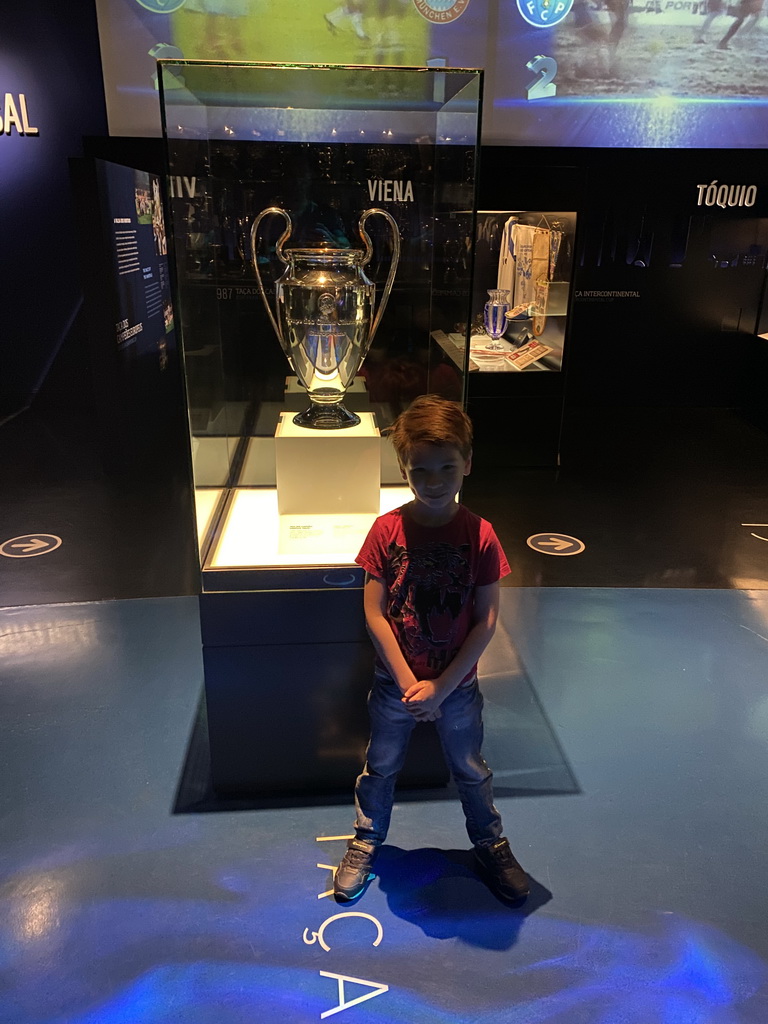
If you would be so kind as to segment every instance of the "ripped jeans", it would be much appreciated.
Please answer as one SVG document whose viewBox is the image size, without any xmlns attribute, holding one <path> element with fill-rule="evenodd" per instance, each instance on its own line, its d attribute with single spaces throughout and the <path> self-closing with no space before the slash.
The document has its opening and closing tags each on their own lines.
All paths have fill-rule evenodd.
<svg viewBox="0 0 768 1024">
<path fill-rule="evenodd" d="M 483 735 L 482 709 L 483 699 L 476 679 L 456 689 L 440 705 L 441 717 L 434 721 L 448 767 L 458 790 L 465 816 L 468 835 L 474 846 L 490 845 L 503 834 L 501 818 L 493 803 L 492 774 L 481 754 Z M 364 769 L 356 781 L 355 792 L 356 818 L 355 829 L 357 837 L 379 845 L 384 842 L 389 828 L 396 780 L 405 759 L 408 744 L 416 720 L 401 701 L 402 694 L 395 681 L 377 676 L 368 698 L 371 733 Z"/>
</svg>

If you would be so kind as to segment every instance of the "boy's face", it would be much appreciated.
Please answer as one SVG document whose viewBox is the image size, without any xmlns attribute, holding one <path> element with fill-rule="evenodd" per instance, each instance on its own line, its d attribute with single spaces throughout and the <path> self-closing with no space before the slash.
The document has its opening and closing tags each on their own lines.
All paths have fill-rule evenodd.
<svg viewBox="0 0 768 1024">
<path fill-rule="evenodd" d="M 465 459 L 459 450 L 451 445 L 438 445 L 427 443 L 416 447 L 401 466 L 401 472 L 413 493 L 417 502 L 437 518 L 449 512 L 461 488 L 464 478 L 469 474 L 471 467 L 471 455 Z"/>
</svg>

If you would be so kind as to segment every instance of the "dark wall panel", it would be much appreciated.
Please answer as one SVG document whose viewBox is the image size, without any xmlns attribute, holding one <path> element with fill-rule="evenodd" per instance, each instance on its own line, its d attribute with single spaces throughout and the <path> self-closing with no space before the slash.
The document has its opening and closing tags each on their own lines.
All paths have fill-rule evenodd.
<svg viewBox="0 0 768 1024">
<path fill-rule="evenodd" d="M 81 136 L 107 132 L 95 12 L 92 2 L 56 5 L 40 0 L 31 0 L 4 9 L 0 39 L 0 66 L 3 72 L 2 94 L 11 93 L 20 122 L 19 126 L 6 104 L 0 114 L 5 121 L 0 139 L 0 179 L 3 184 L 3 200 L 0 204 L 0 243 L 3 259 L 3 318 L 0 336 L 0 420 L 27 404 L 38 389 L 56 355 L 73 331 L 79 331 L 80 288 L 77 273 L 67 157 L 79 154 Z M 68 396 L 73 403 L 84 398 L 76 392 Z"/>
<path fill-rule="evenodd" d="M 765 151 L 541 149 L 485 148 L 481 167 L 480 206 L 491 208 L 565 208 L 573 195 L 579 214 L 573 300 L 566 354 L 568 403 L 588 406 L 743 406 L 755 373 L 764 373 L 754 337 L 760 317 L 768 256 L 768 155 Z M 698 186 L 718 185 L 709 193 Z"/>
</svg>

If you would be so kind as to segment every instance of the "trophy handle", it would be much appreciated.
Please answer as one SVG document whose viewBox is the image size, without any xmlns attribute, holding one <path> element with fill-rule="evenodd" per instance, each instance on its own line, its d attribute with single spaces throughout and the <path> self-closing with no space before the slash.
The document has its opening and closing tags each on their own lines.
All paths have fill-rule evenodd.
<svg viewBox="0 0 768 1024">
<path fill-rule="evenodd" d="M 359 230 L 365 245 L 365 256 L 363 262 L 364 267 L 374 255 L 371 240 L 364 228 L 365 223 L 370 216 L 377 215 L 383 216 L 388 222 L 392 235 L 392 254 L 390 262 L 390 267 L 384 290 L 381 296 L 369 336 L 369 345 L 373 340 L 390 295 L 400 256 L 401 243 L 399 230 L 393 217 L 385 210 L 378 208 L 372 208 L 363 212 L 359 221 Z"/>
<path fill-rule="evenodd" d="M 288 212 L 278 207 L 269 207 L 260 212 L 252 224 L 250 235 L 252 260 L 260 293 L 264 304 L 277 337 L 283 342 L 280 329 L 268 299 L 263 283 L 258 264 L 258 229 L 262 219 L 268 215 L 279 214 L 286 220 L 286 227 L 276 244 L 276 255 L 286 266 L 289 262 L 283 253 L 283 246 L 292 233 L 292 222 Z"/>
</svg>

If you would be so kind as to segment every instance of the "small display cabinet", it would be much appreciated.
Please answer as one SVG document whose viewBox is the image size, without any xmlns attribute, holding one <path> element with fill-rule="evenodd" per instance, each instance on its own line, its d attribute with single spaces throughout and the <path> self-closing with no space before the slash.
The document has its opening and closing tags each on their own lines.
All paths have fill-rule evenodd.
<svg viewBox="0 0 768 1024">
<path fill-rule="evenodd" d="M 478 212 L 475 246 L 475 269 L 470 336 L 469 372 L 513 373 L 562 370 L 573 263 L 573 246 L 576 223 L 576 212 L 506 210 Z"/>
<path fill-rule="evenodd" d="M 474 273 L 467 368 L 469 410 L 474 420 L 477 446 L 486 459 L 504 467 L 552 467 L 558 465 L 565 389 L 565 379 L 577 217 L 578 177 L 567 170 L 502 165 L 492 152 L 482 166 L 488 165 L 484 198 L 521 199 L 545 196 L 571 201 L 573 205 L 483 208 L 477 214 Z M 466 326 L 459 322 L 454 343 L 455 350 Z"/>
<path fill-rule="evenodd" d="M 476 70 L 246 64 L 159 61 L 159 80 L 170 177 L 177 296 L 186 374 L 202 585 L 201 612 L 213 780 L 219 791 L 300 792 L 350 786 L 362 762 L 367 734 L 364 696 L 370 681 L 372 655 L 362 615 L 363 574 L 353 560 L 375 516 L 409 499 L 383 431 L 415 396 L 432 391 L 463 402 L 472 308 L 471 265 L 482 72 Z M 443 762 L 422 749 L 404 776 L 411 785 L 443 780 Z M 440 340 L 464 323 L 463 359 L 449 353 Z"/>
</svg>

